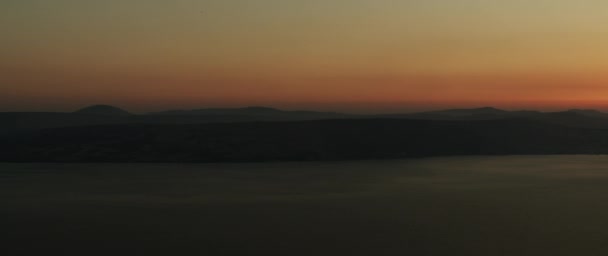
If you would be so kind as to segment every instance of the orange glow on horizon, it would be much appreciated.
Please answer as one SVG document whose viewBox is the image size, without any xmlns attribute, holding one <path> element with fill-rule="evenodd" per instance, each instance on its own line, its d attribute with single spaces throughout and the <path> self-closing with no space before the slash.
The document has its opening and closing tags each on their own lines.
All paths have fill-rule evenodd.
<svg viewBox="0 0 608 256">
<path fill-rule="evenodd" d="M 260 105 L 293 108 L 369 112 L 476 106 L 547 109 L 564 108 L 607 108 L 604 99 L 608 92 L 608 38 L 604 24 L 608 23 L 608 3 L 587 0 L 575 1 L 456 1 L 438 0 L 417 2 L 380 0 L 372 1 L 218 1 L 146 1 L 143 8 L 141 0 L 90 2 L 25 0 L 0 4 L 0 26 L 3 30 L 3 47 L 0 51 L 0 111 L 46 109 L 64 110 L 95 103 L 114 104 L 141 111 L 175 108 Z"/>
</svg>

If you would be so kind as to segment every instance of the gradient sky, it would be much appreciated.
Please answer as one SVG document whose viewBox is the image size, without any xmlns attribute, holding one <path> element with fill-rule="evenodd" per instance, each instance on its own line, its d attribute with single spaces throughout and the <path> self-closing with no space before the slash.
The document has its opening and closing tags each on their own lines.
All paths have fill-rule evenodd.
<svg viewBox="0 0 608 256">
<path fill-rule="evenodd" d="M 225 107 L 254 105 L 358 112 L 401 111 L 458 107 L 495 106 L 505 108 L 608 108 L 608 1 L 602 0 L 236 0 L 52 0 L 2 0 L 0 6 L 0 111 L 31 110 L 70 110 L 94 103 L 114 104 L 134 111 L 150 111 L 168 108 Z"/>
</svg>

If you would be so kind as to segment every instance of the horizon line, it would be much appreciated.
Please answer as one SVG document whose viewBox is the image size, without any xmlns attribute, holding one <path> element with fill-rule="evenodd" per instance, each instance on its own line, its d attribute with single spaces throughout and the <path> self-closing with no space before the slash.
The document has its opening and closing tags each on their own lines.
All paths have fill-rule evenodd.
<svg viewBox="0 0 608 256">
<path fill-rule="evenodd" d="M 359 111 L 338 111 L 326 109 L 312 108 L 288 108 L 269 105 L 253 105 L 231 106 L 217 106 L 186 108 L 167 108 L 162 110 L 146 111 L 130 111 L 126 108 L 110 104 L 92 104 L 70 111 L 35 110 L 0 111 L 0 113 L 75 113 L 81 110 L 93 107 L 105 106 L 119 109 L 135 115 L 141 115 L 172 111 L 185 111 L 208 110 L 234 110 L 243 109 L 262 108 L 290 112 L 303 111 L 320 112 L 344 114 L 359 115 L 371 115 L 394 114 L 409 114 L 455 110 L 468 110 L 491 109 L 510 112 L 525 111 L 534 111 L 544 113 L 575 111 L 587 111 L 608 112 L 608 110 L 600 108 L 571 107 L 555 108 L 536 108 L 532 107 L 528 108 L 510 108 L 498 107 L 491 105 L 482 105 L 467 107 L 465 106 L 420 108 L 408 110 L 402 110 L 382 111 L 369 109 L 370 112 L 366 113 Z"/>
</svg>

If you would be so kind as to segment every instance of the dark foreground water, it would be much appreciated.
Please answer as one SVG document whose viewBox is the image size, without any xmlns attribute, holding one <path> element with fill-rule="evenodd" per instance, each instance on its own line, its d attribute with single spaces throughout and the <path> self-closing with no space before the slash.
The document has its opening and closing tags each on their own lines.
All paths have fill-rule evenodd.
<svg viewBox="0 0 608 256">
<path fill-rule="evenodd" d="M 230 164 L 0 164 L 0 255 L 7 255 L 348 255 L 601 255 L 608 255 L 608 156 L 516 156 L 512 157 L 477 157 L 412 160 L 315 163 Z"/>
</svg>

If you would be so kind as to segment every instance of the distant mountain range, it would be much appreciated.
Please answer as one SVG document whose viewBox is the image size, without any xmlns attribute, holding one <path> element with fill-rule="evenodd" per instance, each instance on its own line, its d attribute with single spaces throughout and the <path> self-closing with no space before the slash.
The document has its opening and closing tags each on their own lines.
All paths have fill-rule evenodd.
<svg viewBox="0 0 608 256">
<path fill-rule="evenodd" d="M 143 114 L 133 114 L 120 108 L 107 105 L 95 105 L 72 112 L 0 112 L 0 135 L 52 128 L 96 125 L 111 124 L 184 124 L 207 123 L 238 122 L 265 121 L 284 121 L 347 118 L 352 115 L 328 112 L 302 111 L 284 111 L 276 109 L 260 107 L 254 107 L 227 109 L 214 108 L 210 109 L 186 110 L 174 110 Z"/>
<path fill-rule="evenodd" d="M 608 114 L 599 111 L 574 109 L 560 112 L 508 111 L 489 107 L 469 109 L 456 109 L 403 114 L 359 115 L 328 112 L 302 111 L 287 111 L 263 107 L 198 109 L 194 110 L 175 110 L 143 114 L 133 114 L 119 108 L 105 105 L 96 105 L 70 113 L 28 112 L 0 113 L 0 161 L 36 162 L 217 162 L 307 160 L 335 160 L 460 155 L 541 154 L 608 154 Z"/>
<path fill-rule="evenodd" d="M 211 123 L 255 122 L 264 121 L 305 121 L 335 119 L 376 119 L 380 118 L 395 119 L 438 120 L 480 120 L 513 119 L 513 118 L 539 120 L 564 125 L 582 127 L 608 127 L 608 114 L 594 110 L 587 110 L 575 109 L 558 112 L 542 112 L 529 110 L 515 111 L 508 111 L 489 107 L 466 109 L 454 109 L 414 113 L 365 115 L 312 111 L 288 111 L 265 107 L 225 108 L 212 108 L 188 110 L 172 110 L 142 114 L 134 114 L 117 107 L 106 105 L 94 105 L 70 113 L 58 112 L 0 112 L 0 134 L 37 130 L 51 128 L 81 126 L 119 124 L 188 124 Z"/>
<path fill-rule="evenodd" d="M 76 111 L 73 113 L 84 115 L 96 115 L 117 116 L 125 116 L 132 115 L 132 114 L 120 108 L 108 105 L 93 105 Z"/>
</svg>

